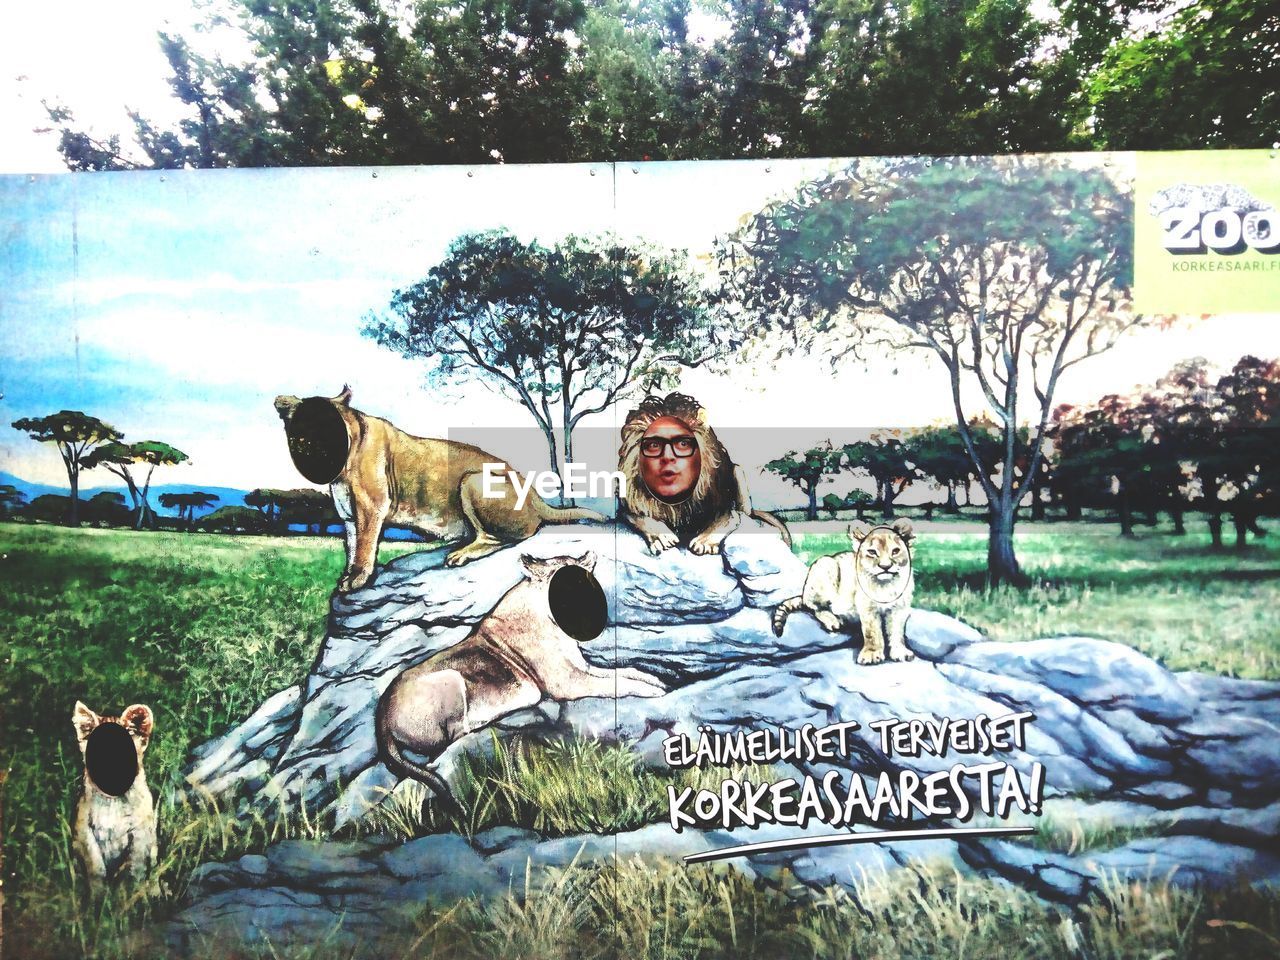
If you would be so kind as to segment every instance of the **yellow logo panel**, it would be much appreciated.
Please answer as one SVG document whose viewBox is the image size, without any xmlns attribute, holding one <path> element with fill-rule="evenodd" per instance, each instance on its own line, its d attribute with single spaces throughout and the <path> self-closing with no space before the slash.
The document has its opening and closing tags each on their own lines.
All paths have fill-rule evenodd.
<svg viewBox="0 0 1280 960">
<path fill-rule="evenodd" d="M 1271 150 L 1139 153 L 1135 197 L 1135 308 L 1145 313 L 1208 314 L 1280 312 L 1280 161 Z"/>
</svg>

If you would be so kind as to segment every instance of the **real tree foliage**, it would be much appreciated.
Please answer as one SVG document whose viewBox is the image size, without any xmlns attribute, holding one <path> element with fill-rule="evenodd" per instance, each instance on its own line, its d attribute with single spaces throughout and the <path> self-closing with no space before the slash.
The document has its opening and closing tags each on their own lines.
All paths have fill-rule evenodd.
<svg viewBox="0 0 1280 960">
<path fill-rule="evenodd" d="M 1086 80 L 1085 93 L 1095 125 L 1096 144 L 1111 149 L 1180 149 L 1202 147 L 1272 147 L 1280 138 L 1280 98 L 1276 80 L 1280 67 L 1280 19 L 1273 4 L 1262 0 L 1197 0 L 1160 19 L 1158 25 L 1137 35 L 1118 38 L 1101 56 L 1099 69 Z"/>
<path fill-rule="evenodd" d="M 35 441 L 55 444 L 63 460 L 70 486 L 70 496 L 67 507 L 66 523 L 73 527 L 79 525 L 79 474 L 84 467 L 83 460 L 100 444 L 123 439 L 123 434 L 97 418 L 78 411 L 63 410 L 43 417 L 23 418 L 12 423 L 13 428 L 27 433 Z"/>
<path fill-rule="evenodd" d="M 201 53 L 200 35 L 160 34 L 174 96 L 187 107 L 187 117 L 171 130 L 133 112 L 135 148 L 79 128 L 69 105 L 48 106 L 64 158 L 72 169 L 491 162 L 1027 152 L 1095 147 L 1262 146 L 1280 137 L 1274 79 L 1279 56 L 1276 20 L 1264 0 L 1108 0 L 1056 0 L 1057 9 L 1013 0 L 726 0 L 704 6 L 717 20 L 694 20 L 694 0 L 428 0 L 412 5 L 389 0 L 311 0 L 306 4 L 229 0 L 209 7 L 209 26 L 236 30 L 253 53 L 241 61 Z M 692 23 L 718 22 L 718 37 L 700 37 Z"/>
<path fill-rule="evenodd" d="M 807 520 L 818 520 L 818 506 L 817 489 L 824 478 L 839 473 L 842 468 L 844 451 L 836 448 L 828 441 L 804 452 L 792 451 L 765 464 L 763 469 L 772 472 L 801 489 L 807 496 Z"/>
<path fill-rule="evenodd" d="M 808 81 L 815 93 L 808 110 L 815 155 L 842 156 L 876 154 L 1033 152 L 1060 149 L 1074 142 L 1064 99 L 1070 89 L 1059 60 L 1042 55 L 1053 27 L 1022 0 L 929 0 L 890 4 L 881 0 L 835 0 L 817 5 L 817 32 L 809 60 Z"/>
<path fill-rule="evenodd" d="M 550 247 L 523 241 L 503 230 L 460 236 L 422 281 L 394 294 L 390 316 L 370 318 L 364 333 L 401 354 L 426 360 L 433 380 L 456 385 L 479 378 L 522 405 L 535 420 L 547 443 L 551 470 L 558 471 L 557 438 L 566 463 L 572 459 L 573 430 L 583 418 L 606 409 L 642 384 L 654 389 L 669 385 L 677 366 L 701 364 L 718 355 L 729 338 L 707 320 L 696 278 L 688 271 L 681 255 L 640 244 L 626 244 L 612 237 L 570 237 Z"/>
<path fill-rule="evenodd" d="M 727 302 L 738 306 L 735 327 L 781 351 L 823 352 L 833 364 L 876 348 L 921 350 L 937 360 L 952 397 L 956 424 L 987 501 L 990 517 L 989 566 L 992 582 L 1023 580 L 1012 541 L 1016 510 L 1038 473 L 1058 379 L 1066 370 L 1105 350 L 1141 318 L 1130 311 L 1132 196 L 1099 169 L 1077 169 L 1060 160 L 1028 162 L 1016 157 L 856 161 L 767 206 L 716 246 Z M 967 390 L 979 391 L 1001 432 L 998 475 L 989 473 L 964 404 Z M 1032 423 L 1025 445 L 1019 434 L 1025 420 Z"/>
</svg>

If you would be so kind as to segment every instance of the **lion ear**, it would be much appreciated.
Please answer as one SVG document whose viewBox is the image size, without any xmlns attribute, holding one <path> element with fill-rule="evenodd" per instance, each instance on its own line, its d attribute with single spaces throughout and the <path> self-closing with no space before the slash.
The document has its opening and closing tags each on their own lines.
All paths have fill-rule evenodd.
<svg viewBox="0 0 1280 960">
<path fill-rule="evenodd" d="M 287 422 L 300 402 L 298 397 L 286 395 L 280 395 L 275 398 L 274 403 L 275 408 L 281 419 Z"/>
<path fill-rule="evenodd" d="M 552 570 L 552 565 L 547 560 L 524 554 L 519 557 L 528 577 L 534 581 L 545 579 L 549 576 Z"/>
<path fill-rule="evenodd" d="M 597 563 L 597 556 L 594 551 L 589 550 L 580 556 L 574 559 L 574 563 L 583 568 L 589 572 L 593 571 Z"/>
<path fill-rule="evenodd" d="M 909 519 L 905 518 L 899 518 L 894 520 L 891 525 L 892 529 L 900 535 L 908 545 L 912 544 L 916 537 L 915 532 Z"/>
<path fill-rule="evenodd" d="M 77 733 L 78 740 L 82 741 L 86 739 L 99 722 L 98 716 L 81 702 L 77 701 L 73 709 L 72 719 L 73 725 Z"/>
<path fill-rule="evenodd" d="M 141 704 L 134 704 L 125 709 L 121 717 L 121 722 L 125 727 L 145 740 L 149 739 L 152 733 L 154 725 L 153 713 L 148 706 Z"/>
<path fill-rule="evenodd" d="M 352 395 L 352 391 L 349 384 L 344 384 L 341 393 L 334 398 L 333 397 L 335 403 L 345 406 L 349 405 Z"/>
<path fill-rule="evenodd" d="M 868 524 L 859 523 L 857 524 L 851 524 L 848 528 L 848 534 L 852 543 L 856 546 L 861 544 L 870 533 L 872 528 Z"/>
</svg>

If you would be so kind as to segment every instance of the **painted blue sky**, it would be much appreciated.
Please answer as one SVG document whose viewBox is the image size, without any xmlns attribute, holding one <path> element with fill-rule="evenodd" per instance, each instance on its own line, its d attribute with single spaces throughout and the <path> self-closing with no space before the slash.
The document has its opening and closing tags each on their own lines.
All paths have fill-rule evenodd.
<svg viewBox="0 0 1280 960">
<path fill-rule="evenodd" d="M 449 393 L 425 385 L 423 363 L 398 357 L 359 334 L 364 316 L 386 307 L 392 292 L 421 278 L 460 233 L 501 226 L 548 243 L 571 233 L 614 232 L 687 250 L 696 265 L 713 241 L 772 197 L 827 168 L 828 161 L 480 167 L 203 171 L 0 177 L 0 392 L 0 469 L 35 482 L 66 484 L 57 452 L 7 427 L 13 420 L 66 408 L 85 410 L 117 426 L 130 440 L 159 439 L 175 444 L 193 459 L 156 481 L 242 487 L 303 485 L 291 464 L 271 401 L 279 393 L 331 395 L 350 381 L 357 405 L 415 433 L 440 436 L 467 428 L 532 427 L 532 419 L 519 405 L 480 385 Z M 917 354 L 866 366 L 850 365 L 834 377 L 821 357 L 798 357 L 729 378 L 696 371 L 681 385 L 707 405 L 717 425 L 791 429 L 796 446 L 813 442 L 835 425 L 918 425 L 949 415 L 945 387 Z M 1227 365 L 1245 352 L 1280 356 L 1280 328 L 1273 317 L 1222 317 L 1134 335 L 1122 347 L 1073 371 L 1063 382 L 1061 400 L 1085 401 L 1159 377 L 1176 360 L 1200 354 Z M 612 410 L 583 424 L 613 430 Z M 90 486 L 112 481 L 104 473 L 85 478 Z"/>
</svg>

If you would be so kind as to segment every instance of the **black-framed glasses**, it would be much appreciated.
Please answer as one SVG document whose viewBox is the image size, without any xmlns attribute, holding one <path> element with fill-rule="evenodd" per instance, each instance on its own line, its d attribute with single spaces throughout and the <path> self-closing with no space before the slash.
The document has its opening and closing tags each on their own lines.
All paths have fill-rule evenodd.
<svg viewBox="0 0 1280 960">
<path fill-rule="evenodd" d="M 688 435 L 683 435 L 669 438 L 656 436 L 643 438 L 640 445 L 642 455 L 647 458 L 657 458 L 662 456 L 665 448 L 669 445 L 674 456 L 678 458 L 686 458 L 691 456 L 698 450 L 698 444 L 695 437 Z"/>
</svg>

